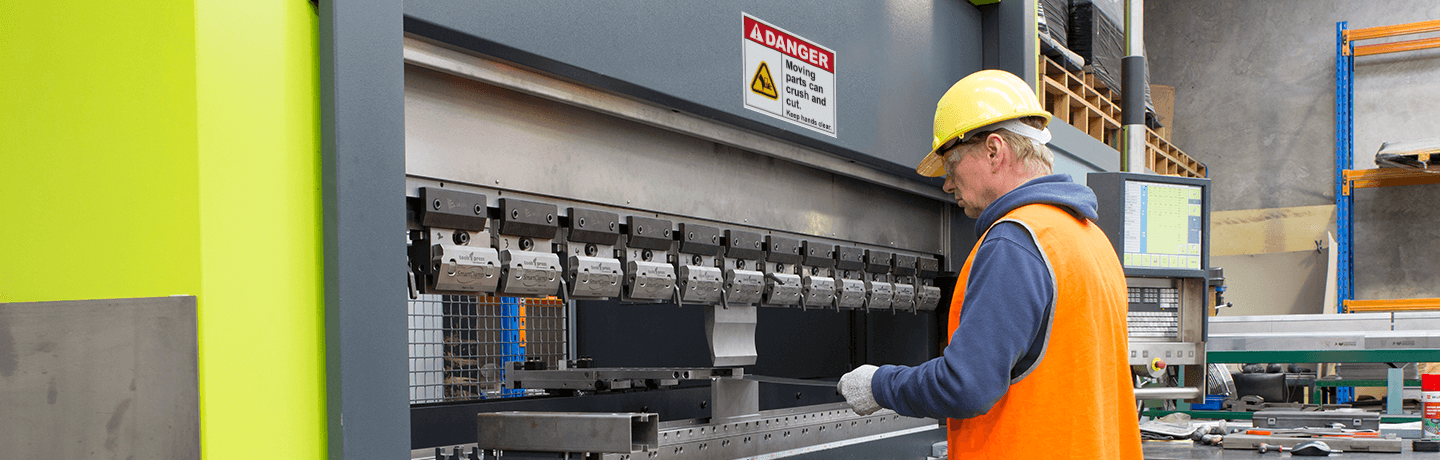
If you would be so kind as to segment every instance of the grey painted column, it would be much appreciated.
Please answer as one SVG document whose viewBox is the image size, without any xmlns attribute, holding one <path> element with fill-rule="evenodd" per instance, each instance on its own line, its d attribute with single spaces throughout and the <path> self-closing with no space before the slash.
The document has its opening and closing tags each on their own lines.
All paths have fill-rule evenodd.
<svg viewBox="0 0 1440 460">
<path fill-rule="evenodd" d="M 407 459 L 410 449 L 404 268 L 405 257 L 402 237 L 405 233 L 403 131 L 402 0 L 377 0 L 358 2 L 321 1 L 319 19 L 319 66 L 321 75 L 322 161 L 327 418 L 329 459 Z"/>
<path fill-rule="evenodd" d="M 1003 1 L 998 3 L 979 7 L 982 14 L 983 67 L 987 69 L 995 69 L 1008 71 L 1020 77 L 1033 87 L 1037 85 L 1039 46 L 1036 12 L 1037 4 L 1033 1 Z"/>
</svg>

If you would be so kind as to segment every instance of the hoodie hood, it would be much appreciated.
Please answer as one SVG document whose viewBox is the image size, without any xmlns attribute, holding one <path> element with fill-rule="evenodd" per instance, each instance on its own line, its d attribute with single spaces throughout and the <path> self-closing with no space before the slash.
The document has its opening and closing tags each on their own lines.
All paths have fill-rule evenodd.
<svg viewBox="0 0 1440 460">
<path fill-rule="evenodd" d="M 1086 186 L 1074 182 L 1069 174 L 1054 174 L 1033 179 L 1003 195 L 990 204 L 982 213 L 976 223 L 976 234 L 978 238 L 997 221 L 1013 210 L 1029 204 L 1048 204 L 1057 206 L 1076 217 L 1094 221 L 1098 218 L 1096 195 Z"/>
</svg>

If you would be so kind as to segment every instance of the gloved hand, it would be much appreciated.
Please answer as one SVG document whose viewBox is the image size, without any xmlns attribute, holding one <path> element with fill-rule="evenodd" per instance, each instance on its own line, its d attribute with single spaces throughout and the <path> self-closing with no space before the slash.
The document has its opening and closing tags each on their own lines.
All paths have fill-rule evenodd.
<svg viewBox="0 0 1440 460">
<path fill-rule="evenodd" d="M 868 415 L 882 409 L 873 396 L 871 384 L 872 378 L 879 367 L 867 364 L 861 366 L 842 376 L 837 385 L 838 390 L 858 415 Z"/>
</svg>

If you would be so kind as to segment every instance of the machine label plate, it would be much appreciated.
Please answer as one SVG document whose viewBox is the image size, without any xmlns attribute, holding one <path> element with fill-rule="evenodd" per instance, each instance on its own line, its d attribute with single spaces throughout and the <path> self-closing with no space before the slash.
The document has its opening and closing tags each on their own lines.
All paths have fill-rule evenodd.
<svg viewBox="0 0 1440 460">
<path fill-rule="evenodd" d="M 745 107 L 831 136 L 837 137 L 835 52 L 742 12 L 743 85 L 742 90 Z"/>
</svg>

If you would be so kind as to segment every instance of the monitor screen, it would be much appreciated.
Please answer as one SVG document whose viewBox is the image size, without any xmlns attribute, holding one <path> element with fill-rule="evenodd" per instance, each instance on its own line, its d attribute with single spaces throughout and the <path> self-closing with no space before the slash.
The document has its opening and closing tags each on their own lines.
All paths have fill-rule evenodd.
<svg viewBox="0 0 1440 460">
<path fill-rule="evenodd" d="M 1171 183 L 1150 182 L 1132 179 L 1124 182 L 1123 242 L 1122 263 L 1125 268 L 1199 270 L 1202 266 L 1202 242 L 1204 227 L 1202 203 L 1203 191 L 1202 186 Z"/>
</svg>

